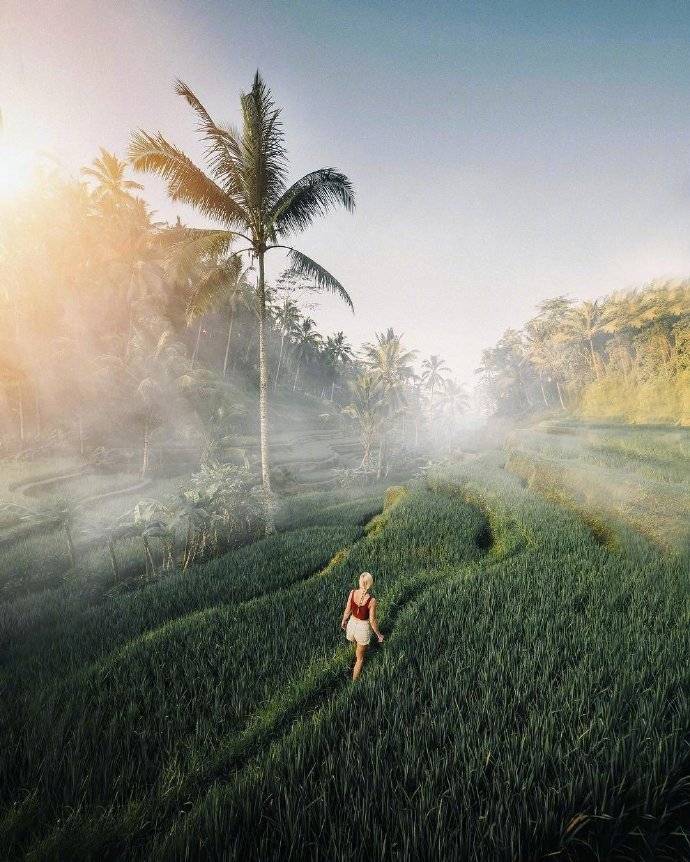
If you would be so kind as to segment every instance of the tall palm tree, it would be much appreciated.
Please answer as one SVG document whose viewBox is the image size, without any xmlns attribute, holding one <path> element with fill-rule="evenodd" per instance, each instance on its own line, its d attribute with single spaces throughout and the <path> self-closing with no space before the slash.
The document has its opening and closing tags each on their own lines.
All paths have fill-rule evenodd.
<svg viewBox="0 0 690 862">
<path fill-rule="evenodd" d="M 260 423 L 262 479 L 266 505 L 266 531 L 274 532 L 269 459 L 268 395 L 268 375 L 266 341 L 265 254 L 277 248 L 287 252 L 292 273 L 310 279 L 313 289 L 332 291 L 352 307 L 352 301 L 340 282 L 319 264 L 288 243 L 290 236 L 307 228 L 315 218 L 340 204 L 351 212 L 355 204 L 354 192 L 348 177 L 333 168 L 321 168 L 306 175 L 288 187 L 286 182 L 287 158 L 279 109 L 275 105 L 270 91 L 257 71 L 250 91 L 241 95 L 242 129 L 238 130 L 218 125 L 188 86 L 178 80 L 176 90 L 197 113 L 199 133 L 207 146 L 206 154 L 208 174 L 201 170 L 179 149 L 170 144 L 160 133 L 154 135 L 141 131 L 134 135 L 130 147 L 130 157 L 135 168 L 158 174 L 166 181 L 171 199 L 189 204 L 220 226 L 199 233 L 194 241 L 208 252 L 227 253 L 233 240 L 243 239 L 247 246 L 233 254 L 249 253 L 258 263 L 257 294 L 259 329 Z"/>
<path fill-rule="evenodd" d="M 549 328 L 540 316 L 527 323 L 524 330 L 525 336 L 525 348 L 524 359 L 532 365 L 537 371 L 542 398 L 546 407 L 550 407 L 544 384 L 544 374 L 549 372 L 551 361 L 550 349 L 551 337 Z"/>
<path fill-rule="evenodd" d="M 249 305 L 249 296 L 251 289 L 247 276 L 248 272 L 247 268 L 243 268 L 241 258 L 234 256 L 213 260 L 207 260 L 198 274 L 195 289 L 188 303 L 187 310 L 188 322 L 201 318 L 212 309 L 223 309 L 228 314 L 228 324 L 222 374 L 224 380 L 227 375 L 231 340 L 237 308 L 240 304 Z"/>
<path fill-rule="evenodd" d="M 313 319 L 306 317 L 296 326 L 293 334 L 296 370 L 293 387 L 293 393 L 296 389 L 302 363 L 308 356 L 310 352 L 315 353 L 319 351 L 322 341 L 321 336 L 316 329 L 316 324 Z"/>
<path fill-rule="evenodd" d="M 592 368 L 597 380 L 601 377 L 598 358 L 594 345 L 594 339 L 603 329 L 605 323 L 599 301 L 586 301 L 574 308 L 570 309 L 563 323 L 563 330 L 567 339 L 582 343 L 587 343 L 589 347 Z"/>
<path fill-rule="evenodd" d="M 390 421 L 394 415 L 401 413 L 405 402 L 405 383 L 413 373 L 412 363 L 417 352 L 405 350 L 402 343 L 402 336 L 395 333 L 390 327 L 385 333 L 376 333 L 376 343 L 368 343 L 363 346 L 365 363 L 373 375 L 381 384 L 387 419 Z M 383 467 L 387 429 L 384 424 L 379 439 L 379 455 L 378 472 L 380 477 Z"/>
<path fill-rule="evenodd" d="M 363 457 L 359 468 L 366 469 L 370 466 L 371 450 L 376 438 L 381 432 L 382 424 L 384 420 L 384 404 L 383 387 L 379 378 L 370 372 L 365 372 L 349 384 L 352 397 L 351 403 L 344 408 L 343 412 L 353 418 L 358 423 L 363 451 Z"/>
<path fill-rule="evenodd" d="M 363 344 L 364 361 L 373 374 L 379 379 L 386 390 L 396 392 L 400 391 L 405 380 L 409 378 L 413 372 L 412 363 L 416 354 L 414 350 L 404 350 L 402 342 L 402 336 L 395 333 L 390 327 L 385 333 L 376 333 L 376 342 Z"/>
<path fill-rule="evenodd" d="M 94 159 L 89 167 L 84 167 L 80 170 L 82 175 L 96 181 L 94 195 L 99 202 L 115 206 L 125 203 L 129 203 L 133 200 L 132 192 L 143 190 L 143 186 L 135 181 L 126 179 L 125 174 L 127 167 L 127 163 L 105 149 L 100 147 L 100 156 Z"/>
<path fill-rule="evenodd" d="M 297 304 L 291 299 L 286 297 L 283 302 L 274 312 L 273 318 L 279 329 L 281 338 L 279 357 L 274 383 L 274 391 L 277 390 L 283 358 L 285 341 L 289 337 L 294 336 L 298 327 L 300 319 L 300 313 Z"/>
<path fill-rule="evenodd" d="M 434 394 L 436 389 L 442 387 L 445 381 L 444 374 L 450 371 L 450 370 L 441 357 L 437 355 L 432 355 L 422 363 L 422 379 L 426 387 L 430 389 L 431 408 L 433 411 L 434 401 Z"/>
<path fill-rule="evenodd" d="M 344 367 L 352 363 L 353 357 L 353 350 L 342 331 L 338 331 L 332 336 L 327 336 L 324 354 L 329 364 L 333 375 L 331 383 L 331 390 L 330 401 L 333 402 L 335 384 L 338 366 Z"/>
</svg>

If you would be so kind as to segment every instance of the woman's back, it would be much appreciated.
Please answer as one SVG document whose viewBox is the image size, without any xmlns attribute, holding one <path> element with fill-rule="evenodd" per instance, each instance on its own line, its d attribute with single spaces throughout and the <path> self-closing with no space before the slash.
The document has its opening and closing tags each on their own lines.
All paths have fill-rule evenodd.
<svg viewBox="0 0 690 862">
<path fill-rule="evenodd" d="M 360 620 L 368 620 L 370 613 L 370 605 L 372 598 L 366 591 L 361 589 L 351 591 L 350 600 L 350 609 L 352 616 Z"/>
</svg>

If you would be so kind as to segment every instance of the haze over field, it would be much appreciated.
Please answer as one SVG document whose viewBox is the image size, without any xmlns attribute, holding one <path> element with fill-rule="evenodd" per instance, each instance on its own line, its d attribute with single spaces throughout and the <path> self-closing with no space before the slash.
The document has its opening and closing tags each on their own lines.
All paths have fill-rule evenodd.
<svg viewBox="0 0 690 862">
<path fill-rule="evenodd" d="M 238 120 L 236 96 L 255 68 L 260 67 L 284 109 L 292 168 L 297 177 L 317 163 L 344 168 L 357 187 L 359 207 L 355 217 L 340 213 L 310 232 L 307 251 L 332 269 L 351 292 L 358 314 L 344 324 L 338 303 L 324 299 L 313 315 L 325 331 L 344 327 L 354 344 L 388 326 L 412 336 L 421 353 L 440 353 L 464 382 L 471 383 L 481 353 L 507 328 L 531 316 L 538 301 L 553 295 L 593 298 L 658 277 L 686 274 L 690 269 L 689 79 L 690 18 L 683 3 L 614 2 L 604 5 L 527 2 L 472 5 L 453 3 L 223 2 L 193 3 L 165 2 L 104 4 L 80 0 L 58 3 L 5 1 L 0 9 L 0 102 L 10 139 L 19 146 L 54 151 L 75 173 L 103 145 L 123 157 L 132 128 L 160 129 L 193 156 L 201 151 L 185 106 L 170 91 L 175 77 L 187 81 L 219 119 Z M 162 184 L 146 178 L 147 196 L 162 217 L 192 216 L 167 200 Z"/>
</svg>

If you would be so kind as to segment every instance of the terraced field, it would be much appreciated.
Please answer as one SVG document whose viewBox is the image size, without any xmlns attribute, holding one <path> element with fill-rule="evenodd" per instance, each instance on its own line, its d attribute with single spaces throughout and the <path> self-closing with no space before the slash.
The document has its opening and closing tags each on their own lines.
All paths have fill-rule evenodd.
<svg viewBox="0 0 690 862">
<path fill-rule="evenodd" d="M 32 529 L 30 525 L 5 526 L 0 517 L 0 597 L 12 600 L 24 594 L 61 586 L 66 576 L 79 583 L 80 588 L 92 590 L 98 579 L 104 588 L 112 586 L 109 557 L 102 538 L 141 499 L 163 500 L 174 495 L 189 477 L 192 462 L 183 460 L 144 479 L 135 472 L 113 472 L 75 457 L 39 458 L 29 461 L 3 461 L 0 465 L 0 507 L 10 504 L 32 510 L 64 500 L 69 501 L 73 516 L 72 532 L 79 570 L 72 573 L 68 545 L 60 528 Z M 351 467 L 359 460 L 360 444 L 351 435 L 307 427 L 294 428 L 294 421 L 290 430 L 275 433 L 272 449 L 276 479 L 290 485 L 291 491 L 305 493 L 334 488 L 334 467 Z M 133 538 L 120 540 L 117 551 L 119 565 L 123 572 L 133 572 L 144 565 L 141 541 Z M 254 436 L 237 440 L 242 444 L 237 450 L 258 475 L 258 447 Z"/>
<path fill-rule="evenodd" d="M 62 606 L 38 595 L 32 614 L 6 612 L 0 719 L 7 735 L 0 758 L 0 838 L 11 859 L 126 859 L 344 859 L 360 853 L 387 859 L 682 859 L 688 855 L 688 570 L 680 552 L 662 552 L 622 519 L 583 520 L 579 509 L 550 501 L 504 468 L 505 455 L 495 453 L 430 469 L 425 480 L 386 494 L 386 509 L 380 496 L 347 500 L 329 491 L 293 498 L 280 514 L 281 533 L 182 574 L 89 608 Z M 350 653 L 337 626 L 347 591 L 363 568 L 375 572 L 385 644 L 373 647 L 360 682 L 349 681 Z"/>
</svg>

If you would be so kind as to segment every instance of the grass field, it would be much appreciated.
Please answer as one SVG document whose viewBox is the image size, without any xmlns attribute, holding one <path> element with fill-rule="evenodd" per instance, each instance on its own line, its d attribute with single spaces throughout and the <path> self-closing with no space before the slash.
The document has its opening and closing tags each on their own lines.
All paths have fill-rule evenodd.
<svg viewBox="0 0 690 862">
<path fill-rule="evenodd" d="M 667 439 L 666 446 L 606 429 L 564 428 L 524 432 L 510 442 L 509 450 L 430 467 L 425 477 L 385 496 L 380 488 L 370 494 L 314 493 L 292 498 L 280 510 L 279 534 L 133 592 L 85 605 L 63 590 L 49 590 L 1 605 L 0 718 L 4 739 L 0 760 L 0 839 L 9 859 L 349 859 L 361 853 L 383 859 L 560 860 L 601 859 L 678 860 L 689 857 L 688 571 L 682 519 L 673 526 L 672 496 L 647 497 L 647 510 L 665 513 L 652 530 L 639 531 L 629 509 L 609 498 L 594 508 L 571 478 L 594 464 L 611 481 L 629 479 L 675 493 L 685 440 Z M 364 568 L 375 573 L 385 644 L 372 648 L 360 682 L 349 681 L 350 653 L 337 626 L 347 592 Z M 550 464 L 550 473 L 527 473 L 537 465 Z"/>
</svg>

